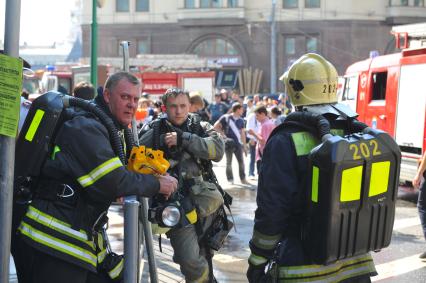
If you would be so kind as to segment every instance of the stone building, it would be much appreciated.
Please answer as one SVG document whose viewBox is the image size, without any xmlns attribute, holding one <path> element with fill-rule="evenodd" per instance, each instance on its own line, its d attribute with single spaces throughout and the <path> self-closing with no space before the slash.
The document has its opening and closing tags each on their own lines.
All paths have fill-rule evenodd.
<svg viewBox="0 0 426 283">
<path fill-rule="evenodd" d="M 98 8 L 98 57 L 116 57 L 120 55 L 119 42 L 123 40 L 131 40 L 130 56 L 134 58 L 138 54 L 178 54 L 183 53 L 196 54 L 222 64 L 225 73 L 230 74 L 239 69 L 250 66 L 264 70 L 264 76 L 261 88 L 261 92 L 269 92 L 270 64 L 270 44 L 271 32 L 270 25 L 272 0 L 109 0 L 104 2 L 103 8 Z M 426 20 L 426 6 L 423 0 L 276 0 L 275 18 L 277 27 L 277 76 L 279 77 L 294 60 L 306 52 L 318 52 L 335 64 L 340 74 L 343 74 L 347 66 L 354 62 L 367 58 L 372 50 L 382 54 L 394 52 L 394 42 L 390 30 L 393 25 L 421 22 Z M 90 26 L 92 14 L 92 0 L 83 0 L 82 26 L 83 38 L 83 57 L 90 57 Z M 282 91 L 282 86 L 278 83 L 278 90 Z"/>
</svg>

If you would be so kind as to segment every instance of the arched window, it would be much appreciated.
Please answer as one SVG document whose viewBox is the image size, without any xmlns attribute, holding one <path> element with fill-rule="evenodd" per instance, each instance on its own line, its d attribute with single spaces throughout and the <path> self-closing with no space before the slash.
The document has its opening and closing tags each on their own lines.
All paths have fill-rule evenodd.
<svg viewBox="0 0 426 283">
<path fill-rule="evenodd" d="M 210 38 L 203 41 L 197 45 L 194 49 L 194 53 L 200 56 L 226 56 L 239 55 L 239 53 L 232 43 L 224 39 L 220 38 Z"/>
</svg>

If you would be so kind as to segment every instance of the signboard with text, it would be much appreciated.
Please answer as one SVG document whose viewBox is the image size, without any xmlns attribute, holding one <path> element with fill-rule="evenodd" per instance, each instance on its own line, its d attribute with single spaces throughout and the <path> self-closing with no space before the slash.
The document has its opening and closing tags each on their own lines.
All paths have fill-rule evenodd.
<svg viewBox="0 0 426 283">
<path fill-rule="evenodd" d="M 16 137 L 18 127 L 20 107 L 20 99 L 22 87 L 22 69 L 23 63 L 21 59 L 10 57 L 6 55 L 0 54 L 0 135 L 3 135 L 11 137 Z"/>
</svg>

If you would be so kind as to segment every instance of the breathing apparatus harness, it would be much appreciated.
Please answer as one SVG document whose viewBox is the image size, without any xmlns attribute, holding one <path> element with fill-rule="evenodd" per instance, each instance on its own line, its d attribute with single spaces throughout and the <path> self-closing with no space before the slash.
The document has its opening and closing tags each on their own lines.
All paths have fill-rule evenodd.
<svg viewBox="0 0 426 283">
<path fill-rule="evenodd" d="M 126 154 L 123 149 L 122 142 L 116 125 L 113 120 L 106 112 L 101 105 L 96 104 L 92 102 L 51 91 L 46 93 L 38 98 L 33 102 L 23 128 L 17 142 L 16 149 L 15 180 L 14 198 L 16 203 L 22 205 L 27 206 L 32 202 L 32 198 L 38 196 L 42 196 L 52 200 L 62 199 L 67 202 L 72 196 L 75 198 L 76 212 L 79 212 L 87 203 L 78 188 L 76 193 L 72 187 L 54 180 L 44 179 L 41 175 L 41 169 L 50 155 L 54 150 L 54 141 L 59 130 L 63 123 L 79 115 L 92 115 L 104 125 L 108 132 L 112 148 L 114 152 L 119 158 L 122 163 L 126 165 Z M 107 222 L 107 210 L 110 203 L 104 205 L 103 212 L 94 219 L 92 230 L 102 228 Z M 124 133 L 125 142 L 131 147 L 133 140 L 132 135 L 129 129 L 125 128 Z M 76 216 L 71 228 L 79 230 L 83 221 L 81 212 L 80 217 Z M 42 117 L 32 139 L 28 139 L 28 132 L 34 131 L 34 121 L 39 117 L 42 112 Z M 56 188 L 63 188 L 63 194 L 58 194 L 56 190 L 48 192 L 42 190 L 47 187 Z M 86 111 L 84 114 L 77 113 L 74 108 Z M 86 231 L 88 235 L 92 235 L 92 231 Z M 44 186 L 47 184 L 51 186 Z"/>
<path fill-rule="evenodd" d="M 180 128 L 174 126 L 164 117 L 153 121 L 140 131 L 140 137 L 149 129 L 153 129 L 153 149 L 157 149 L 163 146 L 161 139 L 162 134 L 166 132 L 176 132 L 178 137 L 178 145 L 170 148 L 165 148 L 166 157 L 174 159 L 178 161 L 171 173 L 179 179 L 179 190 L 173 194 L 169 200 L 165 201 L 161 199 L 161 195 L 154 197 L 150 210 L 153 215 L 152 211 L 164 206 L 171 205 L 183 208 L 183 214 L 186 214 L 194 208 L 198 209 L 189 196 L 189 188 L 194 184 L 194 180 L 183 180 L 180 168 L 180 164 L 183 153 L 180 142 L 184 131 Z M 206 240 L 212 249 L 219 250 L 223 242 L 233 225 L 233 223 L 227 219 L 227 215 L 222 205 L 215 213 L 214 220 L 211 226 L 204 235 L 204 239 L 200 239 L 201 241 Z M 212 164 L 210 160 L 201 159 L 196 157 L 188 151 L 187 152 L 198 166 L 202 174 L 202 179 L 215 184 L 224 199 L 224 204 L 231 213 L 230 207 L 232 203 L 232 196 L 223 190 L 218 181 L 212 168 Z M 201 120 L 199 115 L 195 114 L 190 114 L 186 126 L 189 132 L 205 138 L 206 134 L 200 124 Z M 183 227 L 189 224 L 194 224 L 198 235 L 200 236 L 204 233 L 198 220 L 188 222 L 188 217 L 182 217 L 182 221 L 174 227 Z M 150 221 L 154 223 L 158 223 L 158 219 L 151 217 Z M 221 232 L 226 231 L 226 233 Z"/>
</svg>

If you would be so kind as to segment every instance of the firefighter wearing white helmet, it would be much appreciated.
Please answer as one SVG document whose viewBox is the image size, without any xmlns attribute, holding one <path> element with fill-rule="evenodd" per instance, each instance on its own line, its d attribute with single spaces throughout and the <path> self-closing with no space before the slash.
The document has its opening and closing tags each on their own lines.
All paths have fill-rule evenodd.
<svg viewBox="0 0 426 283">
<path fill-rule="evenodd" d="M 343 247 L 335 257 L 332 245 L 339 242 L 327 228 L 331 222 L 326 219 L 335 212 L 328 212 L 320 205 L 327 204 L 327 208 L 340 208 L 334 201 L 325 199 L 334 186 L 326 184 L 327 190 L 321 190 L 323 184 L 327 179 L 319 165 L 317 170 L 313 169 L 314 150 L 320 148 L 320 142 L 343 138 L 337 135 L 344 136 L 367 126 L 355 121 L 357 114 L 336 103 L 337 72 L 334 66 L 320 55 L 310 53 L 299 58 L 280 79 L 284 82 L 288 94 L 297 111 L 288 115 L 284 122 L 273 131 L 267 142 L 262 158 L 258 183 L 257 204 L 255 215 L 253 234 L 250 243 L 251 254 L 248 260 L 249 264 L 247 275 L 249 282 L 371 282 L 369 277 L 377 274 L 368 248 L 361 252 L 353 245 L 354 249 L 345 253 Z M 344 205 L 357 205 L 361 201 L 349 193 L 349 196 L 343 195 L 339 201 L 351 200 Z M 320 242 L 320 239 L 331 240 L 332 244 Z M 315 227 L 318 218 L 325 223 Z M 353 230 L 345 235 L 355 234 Z M 351 240 L 343 238 L 341 242 Z M 366 224 L 358 223 L 360 227 Z"/>
</svg>

